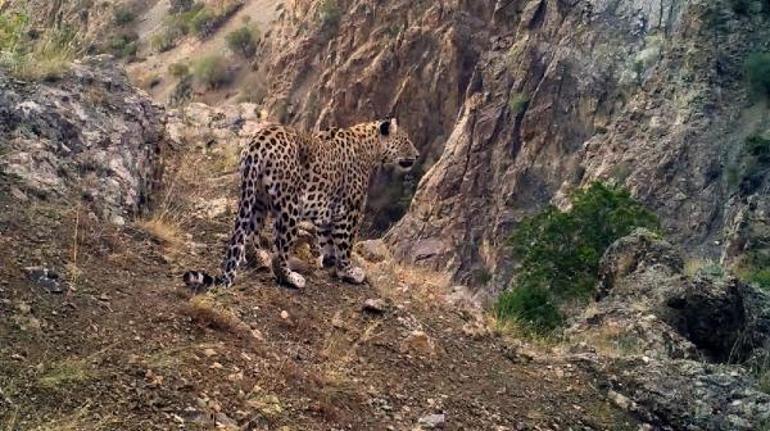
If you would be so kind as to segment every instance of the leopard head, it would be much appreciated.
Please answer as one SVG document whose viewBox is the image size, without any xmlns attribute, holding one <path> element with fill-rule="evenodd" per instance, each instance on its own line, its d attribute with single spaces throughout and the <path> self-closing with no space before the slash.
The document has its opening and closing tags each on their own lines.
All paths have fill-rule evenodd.
<svg viewBox="0 0 770 431">
<path fill-rule="evenodd" d="M 419 152 L 407 135 L 406 132 L 399 128 L 396 119 L 387 119 L 379 122 L 377 127 L 382 145 L 382 163 L 386 165 L 394 165 L 400 170 L 405 172 L 411 170 L 416 163 L 419 156 Z"/>
</svg>

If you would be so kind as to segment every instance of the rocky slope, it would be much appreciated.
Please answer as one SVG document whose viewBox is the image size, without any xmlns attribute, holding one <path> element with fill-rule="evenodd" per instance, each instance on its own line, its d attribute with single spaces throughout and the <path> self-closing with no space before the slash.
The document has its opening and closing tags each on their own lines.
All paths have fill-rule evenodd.
<svg viewBox="0 0 770 431">
<path fill-rule="evenodd" d="M 18 200 L 27 201 L 31 195 L 53 200 L 78 196 L 94 207 L 94 214 L 101 219 L 123 224 L 148 206 L 162 178 L 163 168 L 161 161 L 163 148 L 166 144 L 165 115 L 163 109 L 129 84 L 125 73 L 108 57 L 91 57 L 76 63 L 61 78 L 53 82 L 23 82 L 10 77 L 0 70 L 0 166 L 3 175 L 12 178 L 16 184 L 12 191 Z"/>
<path fill-rule="evenodd" d="M 736 430 L 766 429 L 770 424 L 770 396 L 758 381 L 770 378 L 766 368 L 770 357 L 770 295 L 729 277 L 704 271 L 691 276 L 685 275 L 682 256 L 674 246 L 650 232 L 640 229 L 611 245 L 602 259 L 597 302 L 588 308 L 566 332 L 577 362 L 605 377 L 609 396 L 616 404 L 661 429 Z"/>
<path fill-rule="evenodd" d="M 411 2 L 374 3 L 362 1 L 319 2 L 298 0 L 287 4 L 278 24 L 263 48 L 263 70 L 270 88 L 264 103 L 276 118 L 303 127 L 345 124 L 369 117 L 396 114 L 424 151 L 427 171 L 406 217 L 387 236 L 400 259 L 454 272 L 460 280 L 480 286 L 493 276 L 486 290 L 494 291 L 506 286 L 511 268 L 504 242 L 519 218 L 550 202 L 560 203 L 567 192 L 597 178 L 622 183 L 660 215 L 667 230 L 694 253 L 714 258 L 735 256 L 746 243 L 746 237 L 730 248 L 736 229 L 745 232 L 766 213 L 767 178 L 760 178 L 747 188 L 740 167 L 745 137 L 767 131 L 768 109 L 751 102 L 742 78 L 742 66 L 747 53 L 768 46 L 767 19 L 762 13 L 736 14 L 729 1 L 669 0 L 580 1 L 569 3 L 553 0 Z"/>
<path fill-rule="evenodd" d="M 234 140 L 255 122 L 255 105 L 216 109 L 196 104 L 164 115 L 142 92 L 126 84 L 124 75 L 98 58 L 81 61 L 55 82 L 27 83 L 1 77 L 0 262 L 0 429 L 115 430 L 224 429 L 228 430 L 433 429 L 562 429 L 576 424 L 589 429 L 636 429 L 639 420 L 612 404 L 596 386 L 597 376 L 558 357 L 537 357 L 511 345 L 505 334 L 488 329 L 482 313 L 449 290 L 444 275 L 395 265 L 382 245 L 368 248 L 369 284 L 350 286 L 304 262 L 308 285 L 302 292 L 276 286 L 271 275 L 246 266 L 235 288 L 191 298 L 181 285 L 180 274 L 190 267 L 215 268 L 235 213 L 227 202 L 214 210 L 215 201 L 231 196 L 238 183 Z M 98 215 L 130 215 L 142 195 L 154 200 L 153 211 L 122 223 L 106 223 Z M 161 190 L 143 186 L 158 164 L 165 168 Z M 153 157 L 161 147 L 162 162 Z"/>
</svg>

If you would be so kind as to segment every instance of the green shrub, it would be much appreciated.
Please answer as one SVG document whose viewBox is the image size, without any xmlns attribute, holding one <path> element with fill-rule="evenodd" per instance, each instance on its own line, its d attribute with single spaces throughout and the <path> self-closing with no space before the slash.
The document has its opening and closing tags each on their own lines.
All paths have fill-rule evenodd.
<svg viewBox="0 0 770 431">
<path fill-rule="evenodd" d="M 209 8 L 202 8 L 192 16 L 189 22 L 192 30 L 200 37 L 203 38 L 210 36 L 216 28 L 217 24 L 217 17 Z"/>
<path fill-rule="evenodd" d="M 770 291 L 770 251 L 767 250 L 766 245 L 758 244 L 756 249 L 749 250 L 742 256 L 736 272 L 743 281 L 747 283 L 753 284 L 765 290 Z"/>
<path fill-rule="evenodd" d="M 119 6 L 114 10 L 113 15 L 113 22 L 118 26 L 124 26 L 134 21 L 136 17 L 134 13 L 128 8 L 124 6 Z"/>
<path fill-rule="evenodd" d="M 177 14 L 185 12 L 191 10 L 194 4 L 194 0 L 169 0 L 170 4 L 169 12 L 173 14 Z"/>
<path fill-rule="evenodd" d="M 547 289 L 533 285 L 525 285 L 503 292 L 496 303 L 496 312 L 498 316 L 512 316 L 520 323 L 538 333 L 548 333 L 559 327 L 563 323 L 563 318 L 560 312 L 553 302 Z"/>
<path fill-rule="evenodd" d="M 770 97 L 770 52 L 756 52 L 749 55 L 745 63 L 745 72 L 747 81 L 752 92 L 758 93 L 765 97 Z"/>
<path fill-rule="evenodd" d="M 240 28 L 230 33 L 226 36 L 226 43 L 231 51 L 245 58 L 250 58 L 254 56 L 257 47 L 256 42 L 257 40 L 255 28 L 245 25 Z"/>
<path fill-rule="evenodd" d="M 175 47 L 177 42 L 184 34 L 176 33 L 168 29 L 156 34 L 151 37 L 150 41 L 150 45 L 152 49 L 159 53 L 165 52 Z"/>
<path fill-rule="evenodd" d="M 210 89 L 214 89 L 229 83 L 232 78 L 231 73 L 224 58 L 218 55 L 211 55 L 200 60 L 194 65 L 193 72 L 194 77 L 197 81 Z"/>
<path fill-rule="evenodd" d="M 182 79 L 190 74 L 190 71 L 188 65 L 181 63 L 174 63 L 168 66 L 168 70 L 171 76 L 178 79 Z"/>
<path fill-rule="evenodd" d="M 747 153 L 756 158 L 758 162 L 764 165 L 770 165 L 770 140 L 759 135 L 753 135 L 746 139 L 746 149 Z"/>
<path fill-rule="evenodd" d="M 512 92 L 509 98 L 509 107 L 512 114 L 516 116 L 522 113 L 526 108 L 529 102 L 529 98 L 526 94 L 516 92 Z"/>
<path fill-rule="evenodd" d="M 595 182 L 587 188 L 571 195 L 571 210 L 564 212 L 550 206 L 539 213 L 522 221 L 512 236 L 511 243 L 514 255 L 522 265 L 509 290 L 500 296 L 496 311 L 499 318 L 515 320 L 525 323 L 534 330 L 541 331 L 552 326 L 531 315 L 536 299 L 543 303 L 537 306 L 549 313 L 556 310 L 567 301 L 585 299 L 593 292 L 597 277 L 599 262 L 605 250 L 616 240 L 628 234 L 637 227 L 644 227 L 654 230 L 660 228 L 656 216 L 632 198 L 627 191 Z M 547 323 L 563 320 L 545 316 Z M 514 293 L 521 289 L 525 293 Z"/>
<path fill-rule="evenodd" d="M 18 78 L 28 80 L 46 80 L 55 79 L 68 70 L 75 55 L 74 43 L 75 33 L 70 27 L 63 26 L 51 28 L 43 34 L 37 36 L 33 39 L 28 25 L 30 21 L 26 15 L 18 14 L 2 14 L 0 18 L 0 66 Z"/>
<path fill-rule="evenodd" d="M 137 43 L 138 37 L 136 34 L 120 34 L 111 37 L 108 42 L 107 51 L 111 53 L 118 58 L 132 58 L 136 55 L 138 47 Z"/>
<path fill-rule="evenodd" d="M 331 28 L 332 27 L 337 27 L 342 17 L 342 11 L 338 4 L 337 0 L 323 0 L 320 6 L 319 11 L 319 15 L 323 26 Z"/>
</svg>

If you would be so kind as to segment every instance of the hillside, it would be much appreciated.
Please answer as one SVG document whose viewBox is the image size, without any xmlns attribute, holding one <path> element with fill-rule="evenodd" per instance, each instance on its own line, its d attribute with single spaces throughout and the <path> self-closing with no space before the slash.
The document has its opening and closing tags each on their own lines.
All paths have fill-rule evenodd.
<svg viewBox="0 0 770 431">
<path fill-rule="evenodd" d="M 5 1 L 0 11 L 0 430 L 222 429 L 255 430 L 770 430 L 770 101 L 770 4 L 763 0 L 485 1 L 241 0 Z M 302 291 L 280 287 L 251 251 L 234 287 L 195 295 L 182 284 L 181 274 L 190 269 L 216 270 L 237 209 L 239 152 L 268 121 L 308 131 L 394 116 L 422 153 L 416 169 L 406 175 L 384 166 L 373 175 L 365 218 L 353 260 L 368 272 L 366 284 L 353 286 L 316 267 L 311 232 L 303 232 L 289 264 L 309 280 Z"/>
</svg>

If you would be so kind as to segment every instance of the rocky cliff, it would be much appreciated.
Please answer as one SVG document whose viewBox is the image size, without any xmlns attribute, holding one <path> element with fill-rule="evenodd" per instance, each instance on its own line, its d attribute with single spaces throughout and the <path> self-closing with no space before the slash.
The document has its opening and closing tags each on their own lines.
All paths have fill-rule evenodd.
<svg viewBox="0 0 770 431">
<path fill-rule="evenodd" d="M 751 241 L 736 232 L 765 232 L 765 227 L 752 228 L 766 213 L 768 180 L 763 176 L 747 181 L 741 167 L 746 137 L 767 131 L 768 110 L 747 95 L 742 70 L 747 53 L 768 47 L 768 18 L 755 9 L 739 14 L 730 1 L 680 0 L 560 1 L 554 0 L 394 2 L 296 0 L 285 5 L 275 29 L 262 47 L 262 71 L 269 86 L 265 103 L 275 118 L 304 127 L 344 124 L 375 116 L 396 114 L 423 150 L 425 173 L 407 215 L 386 236 L 400 259 L 451 271 L 460 280 L 496 291 L 507 284 L 512 266 L 504 242 L 522 216 L 551 202 L 561 204 L 569 191 L 597 178 L 623 184 L 660 215 L 667 231 L 694 253 L 714 258 L 735 256 Z"/>
<path fill-rule="evenodd" d="M 114 65 L 109 57 L 91 57 L 76 63 L 57 82 L 23 82 L 7 76 L 0 70 L 0 175 L 9 178 L 15 183 L 14 196 L 25 202 L 30 194 L 50 200 L 77 195 L 94 205 L 95 215 L 122 225 L 149 203 L 162 175 L 161 155 L 166 139 L 163 109 L 156 105 L 144 94 L 129 84 L 124 72 Z"/>
</svg>

